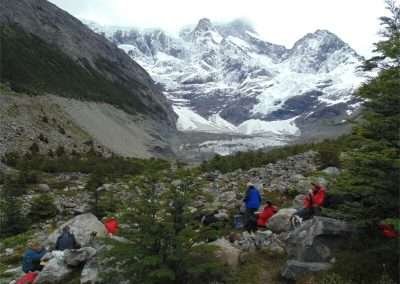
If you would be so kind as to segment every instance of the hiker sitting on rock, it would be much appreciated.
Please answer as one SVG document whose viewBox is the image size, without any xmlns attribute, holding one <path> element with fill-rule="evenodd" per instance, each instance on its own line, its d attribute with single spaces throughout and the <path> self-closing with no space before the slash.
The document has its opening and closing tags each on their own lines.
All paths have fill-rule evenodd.
<svg viewBox="0 0 400 284">
<path fill-rule="evenodd" d="M 255 214 L 255 213 L 258 209 L 260 206 L 261 202 L 261 198 L 260 194 L 258 190 L 252 183 L 248 183 L 247 186 L 247 190 L 244 198 L 243 201 L 245 204 L 246 209 L 245 214 L 245 228 L 248 232 L 252 232 L 256 231 L 257 227 L 257 218 Z"/>
<path fill-rule="evenodd" d="M 23 257 L 22 264 L 22 270 L 26 273 L 37 271 L 41 271 L 43 267 L 40 263 L 41 258 L 46 254 L 46 250 L 41 245 L 36 242 L 29 242 L 28 244 L 28 248 Z"/>
<path fill-rule="evenodd" d="M 79 246 L 76 241 L 74 234 L 71 231 L 70 233 L 70 228 L 69 226 L 65 226 L 62 230 L 62 231 L 61 235 L 57 238 L 55 249 L 56 250 L 63 251 L 67 249 L 75 249 L 79 248 Z"/>
<path fill-rule="evenodd" d="M 262 227 L 266 227 L 267 224 L 269 219 L 278 211 L 278 208 L 271 203 L 273 202 L 267 201 L 266 200 L 266 205 L 261 213 L 257 215 L 257 226 Z"/>
<path fill-rule="evenodd" d="M 312 187 L 308 194 L 304 199 L 304 208 L 298 210 L 295 214 L 300 217 L 303 219 L 301 220 L 309 219 L 313 217 L 315 215 L 319 215 L 321 211 L 321 208 L 324 204 L 326 196 L 326 188 L 319 184 L 313 183 L 311 183 Z"/>
</svg>

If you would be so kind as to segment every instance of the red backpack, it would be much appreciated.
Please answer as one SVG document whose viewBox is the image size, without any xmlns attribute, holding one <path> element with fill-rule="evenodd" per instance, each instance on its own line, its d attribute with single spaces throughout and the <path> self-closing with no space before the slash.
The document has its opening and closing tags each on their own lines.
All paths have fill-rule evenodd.
<svg viewBox="0 0 400 284">
<path fill-rule="evenodd" d="M 37 277 L 38 276 L 38 272 L 29 272 L 27 273 L 17 280 L 16 284 L 32 284 Z"/>
</svg>

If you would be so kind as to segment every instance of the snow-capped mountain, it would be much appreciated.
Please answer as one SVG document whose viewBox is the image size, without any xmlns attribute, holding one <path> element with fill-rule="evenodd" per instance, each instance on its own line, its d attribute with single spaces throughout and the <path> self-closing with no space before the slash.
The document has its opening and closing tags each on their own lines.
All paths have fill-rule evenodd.
<svg viewBox="0 0 400 284">
<path fill-rule="evenodd" d="M 219 133 L 232 133 L 267 136 L 271 134 L 297 136 L 308 131 L 311 125 L 332 123 L 336 125 L 347 119 L 359 105 L 352 96 L 353 91 L 366 79 L 357 69 L 362 59 L 351 47 L 329 31 L 319 30 L 306 35 L 295 43 L 291 49 L 263 40 L 248 23 L 238 20 L 225 24 L 214 24 L 208 19 L 201 19 L 196 26 L 182 29 L 179 36 L 172 36 L 161 30 L 141 30 L 129 28 L 102 27 L 92 23 L 86 23 L 94 30 L 102 34 L 115 43 L 148 71 L 156 82 L 164 86 L 165 94 L 179 117 L 177 123 L 178 129 L 185 131 L 197 131 Z"/>
</svg>

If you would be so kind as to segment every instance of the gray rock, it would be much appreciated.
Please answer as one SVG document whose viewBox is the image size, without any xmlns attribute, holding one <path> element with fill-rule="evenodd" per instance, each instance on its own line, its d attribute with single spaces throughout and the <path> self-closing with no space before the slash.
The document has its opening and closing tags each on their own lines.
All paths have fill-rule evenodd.
<svg viewBox="0 0 400 284">
<path fill-rule="evenodd" d="M 15 252 L 16 251 L 12 248 L 6 248 L 5 251 L 5 256 L 10 256 L 14 254 Z"/>
<path fill-rule="evenodd" d="M 65 283 L 70 279 L 72 275 L 74 270 L 66 265 L 63 261 L 56 260 L 58 259 L 56 258 L 52 258 L 43 269 L 40 273 L 36 280 L 35 284 L 60 284 Z"/>
<path fill-rule="evenodd" d="M 81 247 L 85 246 L 90 243 L 91 239 L 92 239 L 91 234 L 92 232 L 96 232 L 98 237 L 106 237 L 106 231 L 104 226 L 97 218 L 97 217 L 90 213 L 85 214 L 79 215 L 71 219 L 62 225 L 55 231 L 49 236 L 46 242 L 47 245 L 54 246 L 59 235 L 63 228 L 68 225 L 72 233 L 74 233 L 76 240 Z"/>
<path fill-rule="evenodd" d="M 306 274 L 315 272 L 324 271 L 330 269 L 332 265 L 330 263 L 308 262 L 304 262 L 293 260 L 288 260 L 286 264 L 281 271 L 281 275 L 286 279 L 292 280 L 296 280 L 302 276 Z"/>
<path fill-rule="evenodd" d="M 45 184 L 38 184 L 37 186 L 39 191 L 45 192 L 49 192 L 50 190 L 50 189 L 49 185 Z"/>
<path fill-rule="evenodd" d="M 64 255 L 64 262 L 69 266 L 73 266 L 75 267 L 87 262 L 88 261 L 93 258 L 96 254 L 96 250 L 94 248 L 90 247 L 82 247 L 84 248 L 69 250 L 65 250 Z"/>
<path fill-rule="evenodd" d="M 214 216 L 217 220 L 221 221 L 230 219 L 229 218 L 229 216 L 226 210 L 222 209 L 223 210 L 219 210 L 218 213 L 214 214 Z"/>
<path fill-rule="evenodd" d="M 92 284 L 99 283 L 99 271 L 96 259 L 94 258 L 93 258 L 90 260 L 85 264 L 81 273 L 80 283 L 83 284 Z"/>
<path fill-rule="evenodd" d="M 298 195 L 293 199 L 292 204 L 293 208 L 294 208 L 298 209 L 303 208 L 304 204 L 304 198 L 307 196 L 303 194 L 300 194 Z"/>
<path fill-rule="evenodd" d="M 289 257 L 300 261 L 319 262 L 328 262 L 332 259 L 331 249 L 338 245 L 338 241 L 342 238 L 345 238 L 354 231 L 353 227 L 345 222 L 330 218 L 316 216 L 312 219 L 305 222 L 293 231 L 289 233 L 286 249 L 288 253 Z"/>
<path fill-rule="evenodd" d="M 216 256 L 218 258 L 226 264 L 233 268 L 237 267 L 238 263 L 239 263 L 241 250 L 232 246 L 232 245 L 228 240 L 221 238 L 213 242 L 209 243 L 209 245 L 215 246 L 217 247 Z"/>
<path fill-rule="evenodd" d="M 325 168 L 325 169 L 321 171 L 324 173 L 330 176 L 338 176 L 340 174 L 340 170 L 338 168 L 334 167 L 327 167 L 329 168 Z"/>
<path fill-rule="evenodd" d="M 264 241 L 266 240 L 273 234 L 272 231 L 268 230 L 262 231 L 258 230 L 256 233 L 256 238 L 261 240 Z"/>
<path fill-rule="evenodd" d="M 281 209 L 274 215 L 269 219 L 267 226 L 267 228 L 271 230 L 272 232 L 277 233 L 285 232 L 289 231 L 291 227 L 290 223 L 290 219 L 292 215 L 296 212 L 296 209 L 290 208 L 284 208 L 286 209 Z"/>
<path fill-rule="evenodd" d="M 269 245 L 263 248 L 263 249 L 264 252 L 268 252 L 270 254 L 277 255 L 281 255 L 285 254 L 285 250 L 282 245 L 278 242 L 276 241 L 272 241 Z"/>
</svg>

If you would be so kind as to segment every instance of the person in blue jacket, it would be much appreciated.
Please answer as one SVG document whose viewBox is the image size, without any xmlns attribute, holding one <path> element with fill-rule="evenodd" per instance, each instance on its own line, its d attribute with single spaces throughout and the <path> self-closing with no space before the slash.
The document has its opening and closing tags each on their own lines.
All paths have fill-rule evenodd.
<svg viewBox="0 0 400 284">
<path fill-rule="evenodd" d="M 40 263 L 41 258 L 45 255 L 47 251 L 40 245 L 38 243 L 34 242 L 30 242 L 28 246 L 30 247 L 27 250 L 24 254 L 22 261 L 22 270 L 26 273 L 31 272 L 38 271 L 42 270 L 43 266 Z"/>
<path fill-rule="evenodd" d="M 248 183 L 247 186 L 247 190 L 244 198 L 243 201 L 245 204 L 246 209 L 245 216 L 245 228 L 248 232 L 252 232 L 256 231 L 257 227 L 257 218 L 255 214 L 255 213 L 258 209 L 260 207 L 261 201 L 261 196 L 258 190 L 252 183 Z"/>
</svg>

